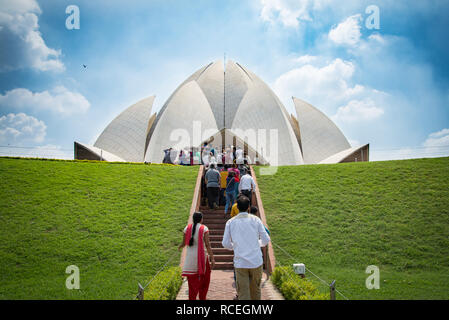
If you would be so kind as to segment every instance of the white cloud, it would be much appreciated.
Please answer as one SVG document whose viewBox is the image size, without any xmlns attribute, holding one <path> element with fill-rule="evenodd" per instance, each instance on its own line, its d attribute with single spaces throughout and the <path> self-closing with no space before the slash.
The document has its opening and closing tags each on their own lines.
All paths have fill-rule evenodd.
<svg viewBox="0 0 449 320">
<path fill-rule="evenodd" d="M 46 126 L 44 122 L 35 118 L 35 117 L 26 115 L 25 113 L 19 113 L 17 114 L 12 113 L 0 117 L 0 143 L 4 145 L 7 144 L 15 145 L 30 142 L 42 143 L 46 135 Z"/>
<path fill-rule="evenodd" d="M 449 129 L 446 128 L 442 130 L 434 133 L 432 133 L 429 135 L 429 139 L 431 139 L 438 140 L 442 138 L 447 138 L 445 137 L 449 136 Z"/>
<path fill-rule="evenodd" d="M 31 147 L 20 147 L 4 146 L 0 146 L 0 156 L 21 157 L 39 158 L 56 159 L 67 159 L 69 160 L 74 158 L 72 150 L 64 149 L 60 146 L 51 144 L 46 144 L 46 145 Z"/>
<path fill-rule="evenodd" d="M 434 133 L 429 134 L 427 138 L 420 146 L 414 147 L 408 147 L 396 149 L 384 150 L 374 150 L 371 152 L 372 156 L 372 161 L 393 160 L 424 158 L 444 157 L 449 156 L 449 129 L 446 128 Z"/>
<path fill-rule="evenodd" d="M 423 144 L 426 147 L 436 148 L 441 147 L 449 147 L 449 129 L 446 128 L 438 132 L 432 133 L 431 133 L 427 139 Z"/>
<path fill-rule="evenodd" d="M 40 146 L 37 146 L 24 152 L 24 156 L 31 157 L 45 158 L 62 159 L 73 159 L 74 155 L 72 150 L 62 149 L 62 147 L 58 145 L 48 144 Z"/>
<path fill-rule="evenodd" d="M 381 44 L 385 44 L 386 41 L 385 40 L 380 34 L 374 33 L 368 36 L 368 38 L 369 40 L 376 41 Z"/>
<path fill-rule="evenodd" d="M 380 161 L 397 160 L 401 160 L 418 158 L 422 158 L 422 156 L 420 156 L 416 153 L 416 149 L 410 148 L 402 148 L 395 150 L 396 149 L 386 150 L 370 150 L 370 161 Z"/>
<path fill-rule="evenodd" d="M 47 126 L 43 121 L 24 113 L 10 113 L 0 117 L 0 156 L 8 156 L 31 157 L 65 159 L 73 159 L 73 150 L 63 149 L 61 146 L 50 144 L 34 146 L 29 146 L 35 144 L 44 142 L 46 135 Z"/>
<path fill-rule="evenodd" d="M 354 46 L 358 44 L 360 40 L 361 36 L 361 24 L 362 18 L 361 14 L 357 14 L 347 18 L 347 19 L 336 26 L 336 27 L 331 29 L 328 35 L 329 39 L 335 43 L 339 45 L 343 45 Z"/>
<path fill-rule="evenodd" d="M 41 12 L 39 6 L 35 0 L 0 0 L 0 41 L 2 45 L 0 52 L 0 71 L 7 71 L 17 69 L 30 67 L 42 71 L 62 71 L 66 68 L 60 59 L 61 51 L 50 48 L 47 46 L 39 31 L 38 16 Z"/>
<path fill-rule="evenodd" d="M 319 57 L 308 55 L 304 55 L 297 58 L 293 59 L 293 61 L 300 65 L 309 64 L 317 60 L 318 58 Z"/>
<path fill-rule="evenodd" d="M 275 23 L 279 23 L 286 27 L 298 28 L 300 21 L 313 21 L 310 14 L 312 10 L 322 8 L 324 3 L 328 3 L 328 0 L 314 0 L 316 1 L 308 0 L 261 0 L 262 8 L 260 16 L 262 20 L 267 21 L 273 24 Z"/>
<path fill-rule="evenodd" d="M 69 115 L 77 113 L 84 113 L 89 109 L 90 104 L 84 96 L 78 93 L 69 91 L 68 89 L 63 86 L 56 86 L 53 90 L 34 93 L 25 88 L 17 88 L 7 92 L 3 95 L 0 94 L 0 107 L 20 109 L 47 110 L 65 115 Z"/>
<path fill-rule="evenodd" d="M 1 10 L 2 12 L 11 13 L 19 13 L 34 12 L 41 13 L 40 7 L 39 6 L 37 2 L 33 0 L 0 0 L 0 4 Z"/>
<path fill-rule="evenodd" d="M 384 114 L 384 110 L 376 105 L 374 101 L 369 98 L 362 100 L 352 100 L 346 105 L 338 108 L 337 112 L 333 117 L 333 121 L 339 121 L 352 123 L 353 122 L 366 121 L 373 120 L 378 118 Z"/>
<path fill-rule="evenodd" d="M 291 96 L 295 96 L 329 112 L 334 110 L 339 105 L 346 103 L 349 99 L 363 94 L 367 90 L 362 86 L 357 84 L 353 86 L 351 84 L 352 77 L 355 71 L 355 67 L 352 62 L 336 59 L 328 63 L 315 57 L 316 64 L 307 64 L 291 70 L 283 74 L 277 78 L 273 86 L 274 91 L 278 94 L 286 105 Z M 307 60 L 311 58 L 307 56 L 298 58 L 300 60 Z M 319 64 L 324 64 L 324 66 L 316 66 Z"/>
</svg>

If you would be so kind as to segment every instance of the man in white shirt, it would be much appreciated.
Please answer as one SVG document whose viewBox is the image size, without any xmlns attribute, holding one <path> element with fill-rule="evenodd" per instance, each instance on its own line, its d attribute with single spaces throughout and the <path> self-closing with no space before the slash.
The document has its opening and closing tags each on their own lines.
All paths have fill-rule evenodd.
<svg viewBox="0 0 449 320">
<path fill-rule="evenodd" d="M 229 146 L 226 150 L 225 157 L 225 164 L 233 164 L 233 158 L 234 160 L 232 151 Z"/>
<path fill-rule="evenodd" d="M 234 265 L 236 276 L 236 286 L 239 300 L 261 300 L 261 283 L 263 268 L 263 260 L 261 248 L 266 246 L 269 242 L 270 238 L 261 220 L 257 217 L 253 215 L 249 215 L 247 211 L 249 207 L 249 199 L 242 195 L 237 201 L 237 206 L 240 213 L 235 217 L 229 220 L 226 224 L 222 243 L 223 247 L 234 251 Z"/>
<path fill-rule="evenodd" d="M 211 151 L 209 159 L 209 165 L 210 165 L 214 164 L 216 169 L 217 165 L 217 162 L 215 157 L 212 153 Z"/>
<path fill-rule="evenodd" d="M 217 164 L 220 168 L 223 164 L 223 153 L 221 152 L 217 152 L 217 158 L 216 156 Z"/>
<path fill-rule="evenodd" d="M 206 153 L 204 153 L 203 156 L 202 160 L 205 167 L 208 168 L 210 163 L 210 155 Z"/>
<path fill-rule="evenodd" d="M 236 151 L 236 164 L 244 164 L 244 151 L 240 148 L 242 147 L 238 147 Z"/>
<path fill-rule="evenodd" d="M 256 186 L 254 180 L 251 175 L 250 176 L 246 170 L 245 171 L 244 175 L 240 178 L 240 181 L 238 189 L 239 189 L 239 193 L 241 193 L 247 197 L 250 201 L 250 206 L 252 202 L 252 192 L 255 190 Z"/>
</svg>

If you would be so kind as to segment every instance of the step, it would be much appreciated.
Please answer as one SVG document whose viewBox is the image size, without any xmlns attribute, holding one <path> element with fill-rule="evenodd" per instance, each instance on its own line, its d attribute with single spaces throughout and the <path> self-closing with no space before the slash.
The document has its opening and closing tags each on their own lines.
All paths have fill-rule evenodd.
<svg viewBox="0 0 449 320">
<path fill-rule="evenodd" d="M 233 262 L 234 256 L 232 255 L 216 255 L 218 256 L 214 256 L 216 262 Z"/>
<path fill-rule="evenodd" d="M 214 223 L 210 224 L 207 224 L 207 226 L 209 229 L 209 231 L 225 229 L 225 224 L 219 224 Z"/>
<path fill-rule="evenodd" d="M 213 270 L 232 270 L 234 269 L 234 265 L 233 262 L 216 262 Z"/>
<path fill-rule="evenodd" d="M 221 240 L 224 234 L 224 229 L 212 229 L 214 230 L 209 230 L 210 237 L 211 236 L 220 236 L 221 238 Z"/>
<path fill-rule="evenodd" d="M 211 229 L 211 225 L 219 225 L 223 226 L 223 229 L 226 225 L 226 221 L 212 220 L 214 221 L 203 221 L 203 224 L 209 228 L 210 229 Z"/>
<path fill-rule="evenodd" d="M 222 239 L 223 241 L 223 236 L 221 235 L 210 235 L 209 238 L 212 245 L 212 242 L 217 243 L 215 242 L 219 242 L 221 245 Z"/>
<path fill-rule="evenodd" d="M 226 218 L 223 213 L 213 214 L 212 212 L 211 214 L 207 214 L 203 215 L 203 221 L 207 221 L 209 219 L 215 220 L 216 219 L 221 219 L 225 221 L 226 221 L 230 219 L 229 214 Z"/>
<path fill-rule="evenodd" d="M 205 217 L 206 215 L 221 214 L 223 216 L 225 211 L 224 210 L 224 209 L 211 210 L 209 209 L 207 210 L 200 210 L 200 211 Z"/>
<path fill-rule="evenodd" d="M 202 212 L 203 213 L 203 217 L 224 217 L 224 210 L 215 210 L 217 211 L 210 210 L 212 211 Z"/>
<path fill-rule="evenodd" d="M 210 242 L 211 246 L 213 249 L 216 248 L 223 248 L 221 240 L 222 240 L 221 236 L 219 239 L 218 237 L 219 241 L 212 241 Z"/>
<path fill-rule="evenodd" d="M 217 209 L 206 207 L 202 208 L 200 208 L 199 211 L 204 212 L 220 211 L 224 211 L 225 207 L 218 207 Z"/>
<path fill-rule="evenodd" d="M 215 256 L 216 255 L 233 255 L 233 251 L 231 250 L 229 250 L 225 248 L 220 248 L 214 247 L 216 248 L 212 248 L 212 250 Z"/>
<path fill-rule="evenodd" d="M 201 206 L 199 207 L 200 211 L 205 210 L 212 210 L 208 207 L 210 206 Z M 219 206 L 219 210 L 220 209 L 224 210 L 225 206 Z"/>
<path fill-rule="evenodd" d="M 226 224 L 226 223 L 228 220 L 222 216 L 221 215 L 219 216 L 214 216 L 204 217 L 203 220 L 203 224 L 211 223 L 215 223 Z"/>
<path fill-rule="evenodd" d="M 221 216 L 216 215 L 218 216 L 207 216 L 203 217 L 203 224 L 212 223 L 220 223 L 227 224 L 225 223 L 229 220 L 220 215 Z"/>
<path fill-rule="evenodd" d="M 210 206 L 200 206 L 200 210 L 209 210 L 212 209 L 208 207 Z M 218 209 L 222 209 L 222 210 L 226 207 L 224 206 L 219 206 Z"/>
</svg>

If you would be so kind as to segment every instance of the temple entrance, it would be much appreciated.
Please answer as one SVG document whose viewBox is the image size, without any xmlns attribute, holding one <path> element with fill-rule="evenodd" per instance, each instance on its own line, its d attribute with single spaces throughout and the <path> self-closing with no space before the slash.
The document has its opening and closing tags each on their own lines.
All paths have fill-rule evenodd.
<svg viewBox="0 0 449 320">
<path fill-rule="evenodd" d="M 222 129 L 222 130 L 216 133 L 216 134 L 205 140 L 201 144 L 201 148 L 203 152 L 205 144 L 221 153 L 229 151 L 233 151 L 232 149 L 234 148 L 243 150 L 244 160 L 246 164 L 251 165 L 269 165 L 269 163 L 251 146 L 245 141 L 238 137 L 230 130 L 226 129 Z"/>
</svg>

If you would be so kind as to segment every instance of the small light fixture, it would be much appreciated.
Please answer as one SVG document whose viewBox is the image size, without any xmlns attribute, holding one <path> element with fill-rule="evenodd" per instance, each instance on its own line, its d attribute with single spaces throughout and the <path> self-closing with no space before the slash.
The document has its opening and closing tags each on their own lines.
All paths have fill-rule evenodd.
<svg viewBox="0 0 449 320">
<path fill-rule="evenodd" d="M 295 273 L 299 275 L 303 278 L 305 277 L 305 270 L 306 272 L 305 264 L 301 263 L 297 263 L 299 264 L 293 264 L 293 268 Z"/>
</svg>

